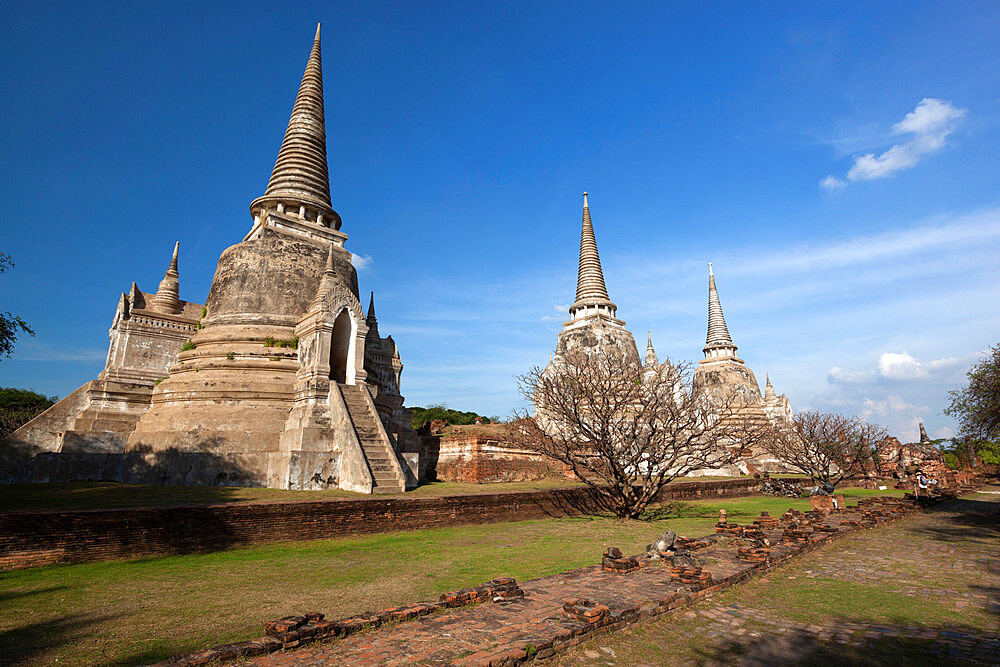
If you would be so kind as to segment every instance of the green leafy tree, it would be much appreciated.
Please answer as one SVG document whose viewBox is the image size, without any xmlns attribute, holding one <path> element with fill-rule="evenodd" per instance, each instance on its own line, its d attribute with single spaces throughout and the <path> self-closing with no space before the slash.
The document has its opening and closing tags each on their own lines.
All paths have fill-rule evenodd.
<svg viewBox="0 0 1000 667">
<path fill-rule="evenodd" d="M 23 332 L 34 337 L 34 332 L 22 318 L 9 312 L 0 312 L 0 358 L 11 356 L 18 334 Z M 0 252 L 0 273 L 3 273 L 14 266 L 13 262 L 9 255 Z"/>
<path fill-rule="evenodd" d="M 473 424 L 477 418 L 481 418 L 485 424 L 495 420 L 470 411 L 466 412 L 450 409 L 444 404 L 433 404 L 427 407 L 421 407 L 417 406 L 408 408 L 412 414 L 411 426 L 415 429 L 420 428 L 424 422 L 439 420 L 452 425 L 466 425 Z"/>
<path fill-rule="evenodd" d="M 961 437 L 989 441 L 1000 441 L 1000 344 L 996 344 L 989 353 L 970 369 L 967 374 L 969 382 L 966 386 L 950 392 L 951 402 L 943 413 L 958 420 Z"/>
<path fill-rule="evenodd" d="M 0 388 L 0 439 L 2 439 L 55 403 L 59 397 L 48 397 L 29 390 L 10 388 Z"/>
<path fill-rule="evenodd" d="M 941 450 L 947 465 L 953 469 L 964 469 L 975 467 L 978 458 L 987 464 L 1000 464 L 1000 442 L 970 437 L 957 437 L 950 440 L 940 441 L 931 441 Z"/>
</svg>

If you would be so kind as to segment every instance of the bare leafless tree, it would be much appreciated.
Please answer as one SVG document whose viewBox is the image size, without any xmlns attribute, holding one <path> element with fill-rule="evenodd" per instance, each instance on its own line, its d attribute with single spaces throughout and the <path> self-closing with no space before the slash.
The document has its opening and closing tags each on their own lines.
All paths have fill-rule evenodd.
<svg viewBox="0 0 1000 667">
<path fill-rule="evenodd" d="M 863 474 L 877 467 L 879 461 L 878 450 L 887 440 L 887 430 L 881 426 L 869 423 L 860 418 L 815 411 L 808 411 L 797 414 L 789 428 L 778 430 L 763 442 L 764 449 L 790 466 L 810 476 L 813 481 L 835 486 L 845 479 Z"/>
<path fill-rule="evenodd" d="M 771 432 L 766 420 L 747 418 L 736 405 L 709 405 L 703 397 L 692 394 L 690 365 L 643 367 L 635 357 L 614 352 L 590 353 L 564 353 L 546 369 L 535 367 L 517 380 L 522 395 L 536 406 L 536 415 L 520 412 L 508 425 L 508 437 L 526 449 L 539 452 L 566 465 L 576 477 L 591 486 L 606 508 L 622 518 L 637 519 L 667 483 L 698 469 L 715 468 L 733 463 Z"/>
</svg>

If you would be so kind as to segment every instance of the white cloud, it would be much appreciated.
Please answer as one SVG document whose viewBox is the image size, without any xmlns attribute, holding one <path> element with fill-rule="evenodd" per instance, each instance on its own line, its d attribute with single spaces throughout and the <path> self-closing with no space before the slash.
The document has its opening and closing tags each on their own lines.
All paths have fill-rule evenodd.
<svg viewBox="0 0 1000 667">
<path fill-rule="evenodd" d="M 869 419 L 874 416 L 882 417 L 893 416 L 895 413 L 928 410 L 928 408 L 915 405 L 907 402 L 897 394 L 890 394 L 883 400 L 875 400 L 866 397 L 863 404 L 862 415 L 865 419 Z"/>
<path fill-rule="evenodd" d="M 924 362 L 919 361 L 904 351 L 900 353 L 888 352 L 881 354 L 878 363 L 878 372 L 881 377 L 892 380 L 907 380 L 928 378 L 943 371 L 951 370 L 964 362 L 965 358 L 950 357 Z"/>
<path fill-rule="evenodd" d="M 974 248 L 1000 236 L 1000 208 L 989 208 L 981 211 L 958 216 L 943 216 L 927 219 L 917 226 L 871 235 L 859 236 L 839 242 L 796 247 L 781 247 L 749 257 L 744 252 L 733 260 L 727 259 L 727 273 L 735 275 L 773 275 L 780 273 L 812 272 L 834 268 L 877 263 L 922 254 L 940 255 L 945 248 Z"/>
<path fill-rule="evenodd" d="M 351 263 L 357 271 L 362 271 L 367 270 L 371 266 L 373 259 L 370 255 L 366 255 L 358 253 L 352 253 L 351 259 Z"/>
<path fill-rule="evenodd" d="M 881 154 L 867 153 L 856 157 L 844 180 L 829 175 L 820 182 L 820 186 L 826 189 L 842 188 L 849 181 L 871 180 L 890 176 L 899 171 L 916 165 L 923 157 L 938 151 L 945 146 L 947 138 L 954 130 L 957 124 L 966 114 L 967 110 L 953 106 L 950 102 L 934 98 L 924 98 L 904 119 L 893 126 L 891 135 L 914 135 L 907 141 L 894 145 Z"/>
<path fill-rule="evenodd" d="M 541 321 L 549 322 L 550 321 L 564 321 L 567 316 L 563 314 L 569 311 L 570 305 L 561 305 L 555 304 L 553 306 L 554 310 L 560 313 L 559 315 L 547 315 L 540 317 Z"/>
<path fill-rule="evenodd" d="M 872 379 L 872 373 L 863 371 L 851 371 L 835 366 L 830 368 L 828 375 L 829 382 L 838 383 L 854 384 L 868 381 Z"/>
</svg>

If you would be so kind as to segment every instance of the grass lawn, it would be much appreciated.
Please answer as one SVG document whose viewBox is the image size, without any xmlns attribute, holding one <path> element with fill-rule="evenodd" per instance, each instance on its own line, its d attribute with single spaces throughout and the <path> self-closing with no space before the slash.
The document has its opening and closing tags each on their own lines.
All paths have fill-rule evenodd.
<svg viewBox="0 0 1000 667">
<path fill-rule="evenodd" d="M 1000 535 L 995 526 L 996 513 L 973 520 L 954 513 L 963 501 L 950 501 L 904 522 L 848 536 L 695 605 L 585 642 L 554 661 L 559 665 L 740 664 L 741 656 L 751 664 L 856 665 L 910 665 L 967 664 L 945 653 L 932 654 L 931 639 L 942 629 L 995 635 L 1000 629 L 997 615 L 966 601 L 991 589 L 995 581 L 977 561 L 996 550 Z M 809 633 L 791 631 L 786 625 L 841 630 L 856 638 L 872 626 L 912 628 L 929 634 L 919 638 L 903 638 L 890 633 L 873 637 L 863 646 L 838 644 Z M 734 624 L 733 617 L 746 620 Z M 970 494 L 969 500 L 982 499 Z"/>
<path fill-rule="evenodd" d="M 726 508 L 732 521 L 746 522 L 764 510 L 779 514 L 789 508 L 808 509 L 808 499 L 753 497 L 668 503 L 657 520 L 622 522 L 610 517 L 576 517 L 398 532 L 359 537 L 273 544 L 214 553 L 137 560 L 44 567 L 0 574 L 0 655 L 13 662 L 92 664 L 130 664 L 154 662 L 174 654 L 262 634 L 264 622 L 293 613 L 320 611 L 332 618 L 435 598 L 442 592 L 478 584 L 495 576 L 509 575 L 521 581 L 596 563 L 605 547 L 618 546 L 628 553 L 639 553 L 668 526 L 686 536 L 709 534 L 721 508 Z M 871 495 L 870 491 L 847 489 L 847 496 Z"/>
</svg>

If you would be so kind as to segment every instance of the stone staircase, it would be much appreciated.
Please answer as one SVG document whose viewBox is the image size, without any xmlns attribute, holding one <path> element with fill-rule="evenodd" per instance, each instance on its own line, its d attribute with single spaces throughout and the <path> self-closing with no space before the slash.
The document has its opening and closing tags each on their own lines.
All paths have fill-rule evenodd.
<svg viewBox="0 0 1000 667">
<path fill-rule="evenodd" d="M 380 424 L 369 399 L 366 395 L 367 390 L 364 386 L 339 384 L 339 388 L 343 397 L 356 433 L 374 478 L 373 493 L 393 493 L 405 491 L 405 480 L 402 476 L 391 445 L 383 434 Z"/>
</svg>

